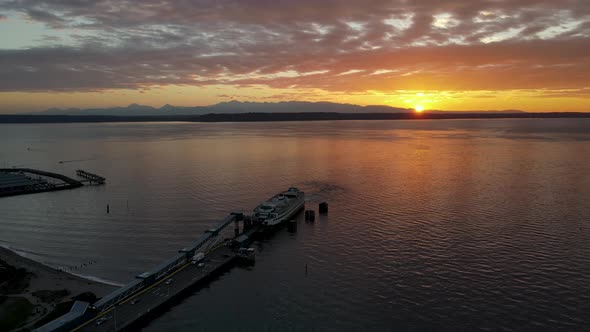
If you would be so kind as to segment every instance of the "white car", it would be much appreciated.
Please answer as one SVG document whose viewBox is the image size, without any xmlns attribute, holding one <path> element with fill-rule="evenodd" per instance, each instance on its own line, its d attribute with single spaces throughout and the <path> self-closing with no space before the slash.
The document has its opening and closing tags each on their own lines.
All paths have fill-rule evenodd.
<svg viewBox="0 0 590 332">
<path fill-rule="evenodd" d="M 165 284 L 168 285 L 172 283 L 173 279 L 171 278 L 167 280 L 166 280 Z"/>
</svg>

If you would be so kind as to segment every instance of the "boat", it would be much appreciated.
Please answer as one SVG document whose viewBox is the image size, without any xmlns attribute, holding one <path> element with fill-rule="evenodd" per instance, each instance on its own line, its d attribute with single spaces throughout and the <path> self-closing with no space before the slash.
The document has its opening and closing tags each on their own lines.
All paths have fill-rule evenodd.
<svg viewBox="0 0 590 332">
<path fill-rule="evenodd" d="M 253 219 L 265 226 L 275 226 L 292 217 L 304 207 L 305 193 L 294 187 L 292 187 L 287 190 L 276 195 L 261 204 L 254 209 Z"/>
</svg>

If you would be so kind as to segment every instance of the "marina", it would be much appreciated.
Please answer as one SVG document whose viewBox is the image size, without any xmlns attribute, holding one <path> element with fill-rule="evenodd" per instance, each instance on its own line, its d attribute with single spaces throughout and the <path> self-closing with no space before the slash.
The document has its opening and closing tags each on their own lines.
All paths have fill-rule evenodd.
<svg viewBox="0 0 590 332">
<path fill-rule="evenodd" d="M 0 171 L 0 197 L 5 196 L 11 196 L 29 194 L 62 190 L 73 189 L 81 187 L 86 183 L 92 185 L 97 185 L 104 184 L 106 179 L 98 175 L 81 170 L 76 171 L 78 176 L 84 178 L 84 180 L 77 180 L 61 174 L 34 169 L 28 168 L 2 168 Z"/>
<path fill-rule="evenodd" d="M 83 186 L 83 183 L 68 177 L 60 174 L 27 168 L 4 168 L 0 170 L 0 196 L 10 196 L 35 193 L 62 190 L 77 188 Z"/>
</svg>

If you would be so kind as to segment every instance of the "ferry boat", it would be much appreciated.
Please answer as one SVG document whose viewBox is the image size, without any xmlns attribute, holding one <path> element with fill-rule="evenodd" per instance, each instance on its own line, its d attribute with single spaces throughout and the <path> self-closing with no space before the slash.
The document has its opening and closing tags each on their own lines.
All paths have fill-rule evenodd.
<svg viewBox="0 0 590 332">
<path fill-rule="evenodd" d="M 292 187 L 285 191 L 280 193 L 256 207 L 254 210 L 253 218 L 264 225 L 269 226 L 277 225 L 292 217 L 304 207 L 305 194 L 297 188 Z"/>
</svg>

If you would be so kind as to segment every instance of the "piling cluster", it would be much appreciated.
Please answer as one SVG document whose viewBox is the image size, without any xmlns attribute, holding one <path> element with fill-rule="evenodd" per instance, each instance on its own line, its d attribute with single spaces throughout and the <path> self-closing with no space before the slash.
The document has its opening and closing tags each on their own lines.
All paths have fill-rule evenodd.
<svg viewBox="0 0 590 332">
<path fill-rule="evenodd" d="M 305 220 L 308 221 L 312 222 L 315 221 L 315 211 L 313 210 L 306 210 L 305 213 Z M 328 213 L 328 203 L 326 202 L 320 202 L 318 210 L 319 210 L 319 214 L 323 214 L 324 215 Z"/>
</svg>

